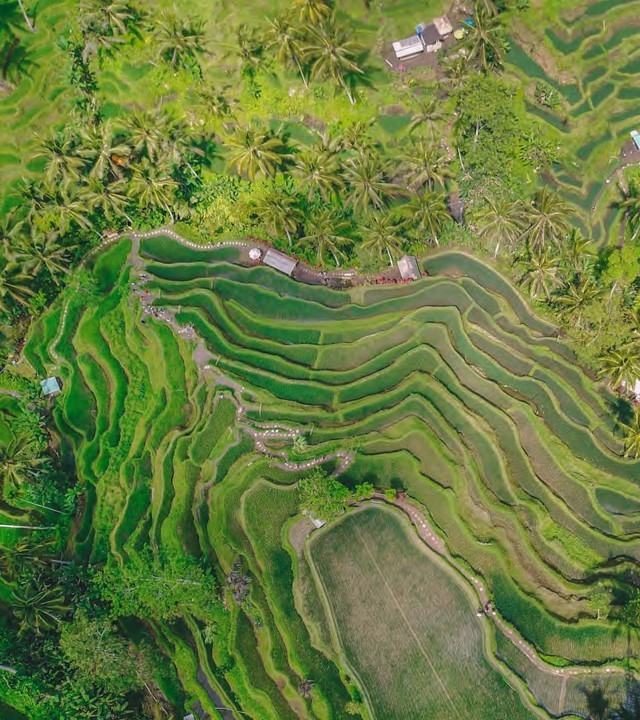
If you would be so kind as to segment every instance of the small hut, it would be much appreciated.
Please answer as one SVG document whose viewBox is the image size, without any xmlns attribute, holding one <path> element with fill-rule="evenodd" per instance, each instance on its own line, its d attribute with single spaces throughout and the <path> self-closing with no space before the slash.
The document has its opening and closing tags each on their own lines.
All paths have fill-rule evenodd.
<svg viewBox="0 0 640 720">
<path fill-rule="evenodd" d="M 434 19 L 433 23 L 439 34 L 442 39 L 445 39 L 453 33 L 453 27 L 450 22 L 447 16 L 442 16 Z"/>
<path fill-rule="evenodd" d="M 404 59 L 416 56 L 424 51 L 424 47 L 419 36 L 418 35 L 414 35 L 407 38 L 402 39 L 392 43 L 393 48 L 397 59 Z"/>
<path fill-rule="evenodd" d="M 401 278 L 404 280 L 416 280 L 420 278 L 421 274 L 416 258 L 413 256 L 405 255 L 397 263 Z"/>
<path fill-rule="evenodd" d="M 61 387 L 59 382 L 56 377 L 50 377 L 41 381 L 40 384 L 43 394 L 48 397 L 52 397 L 61 393 Z"/>
<path fill-rule="evenodd" d="M 430 53 L 438 51 L 442 46 L 440 33 L 438 31 L 436 27 L 433 23 L 426 24 L 422 31 L 421 36 L 422 42 L 427 52 Z"/>
<path fill-rule="evenodd" d="M 263 263 L 289 276 L 291 276 L 297 264 L 298 261 L 274 249 L 270 248 L 266 252 L 263 258 Z"/>
</svg>

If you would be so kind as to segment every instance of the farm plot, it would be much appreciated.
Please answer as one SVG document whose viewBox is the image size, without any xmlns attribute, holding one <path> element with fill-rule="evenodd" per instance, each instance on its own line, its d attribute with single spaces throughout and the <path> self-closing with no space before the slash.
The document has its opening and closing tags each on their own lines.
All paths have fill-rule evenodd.
<svg viewBox="0 0 640 720">
<path fill-rule="evenodd" d="M 477 720 L 513 720 L 532 717 L 516 693 L 486 660 L 483 648 L 483 619 L 477 618 L 471 600 L 439 559 L 423 550 L 400 517 L 387 508 L 371 507 L 350 515 L 329 529 L 312 537 L 309 553 L 325 593 L 338 637 L 350 664 L 367 690 L 376 718 L 414 720 L 430 717 L 473 718 Z"/>
<path fill-rule="evenodd" d="M 428 259 L 429 277 L 402 287 L 372 288 L 353 294 L 299 284 L 264 267 L 243 268 L 229 251 L 183 249 L 171 238 L 157 237 L 139 243 L 123 239 L 94 258 L 95 297 L 68 292 L 34 324 L 24 355 L 38 375 L 56 373 L 65 389 L 53 408 L 64 461 L 74 466 L 85 495 L 72 540 L 76 557 L 98 563 L 110 554 L 123 561 L 147 545 L 204 558 L 215 570 L 227 600 L 229 637 L 212 647 L 204 641 L 207 618 L 192 615 L 173 625 L 155 628 L 158 644 L 173 660 L 185 692 L 185 711 L 201 706 L 213 716 L 215 701 L 206 691 L 202 677 L 227 706 L 256 718 L 343 718 L 359 694 L 331 640 L 309 559 L 289 546 L 288 531 L 298 513 L 296 482 L 304 472 L 282 462 L 311 461 L 345 450 L 354 452 L 340 479 L 350 487 L 363 481 L 403 491 L 424 510 L 452 557 L 485 585 L 498 612 L 534 649 L 561 664 L 620 665 L 637 655 L 637 638 L 620 633 L 614 618 L 598 618 L 588 602 L 593 589 L 612 580 L 611 558 L 639 561 L 640 463 L 625 460 L 608 395 L 590 381 L 551 326 L 533 314 L 516 290 L 495 271 L 466 254 L 448 252 Z M 421 619 L 427 658 L 443 640 L 428 629 L 424 608 L 458 639 L 461 656 L 439 657 L 435 667 L 454 703 L 469 708 L 474 689 L 459 687 L 451 665 L 464 660 L 480 687 L 476 699 L 484 709 L 494 692 L 504 718 L 526 712 L 516 693 L 527 685 L 541 707 L 556 708 L 539 678 L 525 678 L 517 654 L 502 653 L 498 662 L 462 586 L 412 544 L 400 523 L 391 517 L 389 543 L 404 548 L 395 558 L 408 579 L 415 563 L 448 598 L 443 616 L 417 578 L 402 586 L 402 604 Z M 347 665 L 353 664 L 375 715 L 385 717 L 392 701 L 357 663 L 357 650 L 341 637 Z M 408 702 L 417 701 L 428 663 L 417 644 L 409 654 L 419 671 L 407 670 Z M 429 707 L 408 706 L 407 714 L 454 715 L 444 691 L 426 696 Z M 407 635 L 406 624 L 389 596 L 380 631 Z M 237 605 L 225 583 L 233 571 L 249 578 L 246 604 Z M 375 566 L 361 562 L 351 574 L 372 590 L 380 585 Z M 144 293 L 126 259 L 136 253 L 148 277 Z M 139 301 L 150 297 L 160 316 L 143 315 Z M 178 327 L 192 326 L 197 342 L 188 341 Z M 299 691 L 306 678 L 314 682 L 311 694 Z M 293 449 L 294 430 L 307 441 Z"/>
</svg>

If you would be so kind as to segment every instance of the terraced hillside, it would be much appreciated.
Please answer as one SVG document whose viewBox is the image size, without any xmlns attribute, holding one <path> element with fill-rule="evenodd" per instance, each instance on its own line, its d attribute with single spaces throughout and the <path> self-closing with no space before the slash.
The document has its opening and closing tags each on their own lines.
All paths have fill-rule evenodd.
<svg viewBox="0 0 640 720">
<path fill-rule="evenodd" d="M 610 397 L 588 379 L 552 327 L 532 314 L 515 290 L 496 272 L 465 254 L 441 253 L 425 261 L 429 277 L 410 285 L 333 290 L 299 284 L 264 267 L 241 268 L 242 249 L 233 246 L 198 250 L 159 236 L 118 242 L 90 261 L 95 281 L 56 304 L 36 323 L 24 354 L 39 375 L 56 372 L 65 384 L 53 414 L 67 455 L 87 491 L 83 516 L 76 529 L 73 553 L 98 562 L 110 553 L 123 559 L 146 544 L 208 557 L 223 579 L 233 570 L 250 578 L 249 599 L 239 606 L 228 597 L 230 628 L 225 644 L 205 642 L 207 618 L 195 615 L 177 623 L 153 627 L 158 642 L 174 660 L 185 693 L 184 706 L 215 716 L 220 703 L 256 718 L 340 718 L 360 692 L 343 666 L 326 615 L 322 588 L 315 582 L 304 548 L 295 481 L 316 463 L 341 472 L 341 479 L 351 486 L 368 479 L 378 487 L 404 489 L 444 543 L 453 568 L 487 588 L 507 634 L 492 622 L 483 651 L 525 698 L 556 715 L 585 712 L 584 683 L 605 676 L 623 680 L 622 660 L 634 667 L 638 644 L 612 621 L 597 619 L 588 599 L 599 582 L 613 578 L 640 559 L 640 463 L 623 460 Z M 311 694 L 300 691 L 304 678 L 314 682 Z"/>
<path fill-rule="evenodd" d="M 584 232 L 600 244 L 617 239 L 616 211 L 612 208 L 617 178 L 613 172 L 627 161 L 619 158 L 622 147 L 630 141 L 629 132 L 640 124 L 638 108 L 640 89 L 634 79 L 640 71 L 640 4 L 635 0 L 588 0 L 587 2 L 563 4 L 553 18 L 542 17 L 541 13 L 552 10 L 539 8 L 537 3 L 522 16 L 514 17 L 510 41 L 511 49 L 507 57 L 508 65 L 528 84 L 531 98 L 534 84 L 541 81 L 557 91 L 560 102 L 556 109 L 542 108 L 531 102 L 530 111 L 556 128 L 563 159 L 547 180 L 581 211 L 579 221 Z"/>
</svg>

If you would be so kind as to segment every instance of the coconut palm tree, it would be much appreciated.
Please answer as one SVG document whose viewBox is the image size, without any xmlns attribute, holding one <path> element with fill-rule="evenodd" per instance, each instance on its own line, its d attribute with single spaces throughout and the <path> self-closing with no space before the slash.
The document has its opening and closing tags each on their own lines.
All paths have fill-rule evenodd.
<svg viewBox="0 0 640 720">
<path fill-rule="evenodd" d="M 66 232 L 73 223 L 85 230 L 91 229 L 92 223 L 89 216 L 88 208 L 78 193 L 78 189 L 76 183 L 68 182 L 49 183 L 41 186 L 41 197 L 35 198 L 32 205 L 27 211 L 27 215 L 31 222 L 41 223 L 41 227 L 55 228 L 60 234 Z"/>
<path fill-rule="evenodd" d="M 501 247 L 507 247 L 511 252 L 517 240 L 522 234 L 525 226 L 523 206 L 519 200 L 512 200 L 505 198 L 496 198 L 486 197 L 484 205 L 475 217 L 479 225 L 478 236 L 495 245 L 493 256 L 497 257 Z"/>
<path fill-rule="evenodd" d="M 122 177 L 122 170 L 127 167 L 129 162 L 130 148 L 124 141 L 119 138 L 115 127 L 111 122 L 107 121 L 99 126 L 90 125 L 82 130 L 80 138 L 80 146 L 77 154 L 88 161 L 89 176 L 100 180 L 115 179 Z"/>
<path fill-rule="evenodd" d="M 346 92 L 351 104 L 356 103 L 351 89 L 354 78 L 365 73 L 357 62 L 357 57 L 361 49 L 359 45 L 353 41 L 349 32 L 344 28 L 333 23 L 327 25 L 310 28 L 303 54 L 303 59 L 311 64 L 311 77 L 321 79 L 331 79 Z"/>
<path fill-rule="evenodd" d="M 47 565 L 53 546 L 53 542 L 51 538 L 36 539 L 31 535 L 18 538 L 9 551 L 0 553 L 0 570 L 5 579 L 15 580 L 27 571 L 31 574 L 43 570 Z"/>
<path fill-rule="evenodd" d="M 206 44 L 205 21 L 195 16 L 187 17 L 181 17 L 175 14 L 163 13 L 156 25 L 156 43 L 160 57 L 170 63 L 174 68 L 187 67 L 194 65 L 199 69 L 199 56 L 205 52 Z"/>
<path fill-rule="evenodd" d="M 640 379 L 640 344 L 637 342 L 630 342 L 620 347 L 612 348 L 599 358 L 600 364 L 600 369 L 598 374 L 600 378 L 609 378 L 609 383 L 611 387 L 615 389 L 624 388 L 628 390 L 634 387 L 636 380 Z"/>
<path fill-rule="evenodd" d="M 636 458 L 640 458 L 640 412 L 635 411 L 632 423 L 625 427 L 625 457 Z"/>
<path fill-rule="evenodd" d="M 35 26 L 33 22 L 29 17 L 27 13 L 24 5 L 23 0 L 17 0 L 19 7 L 24 19 L 26 25 L 30 32 L 35 33 Z"/>
<path fill-rule="evenodd" d="M 427 190 L 421 194 L 412 196 L 407 204 L 402 208 L 409 224 L 414 228 L 413 235 L 423 242 L 439 244 L 438 237 L 441 233 L 445 225 L 450 219 L 444 194 L 431 190 Z"/>
<path fill-rule="evenodd" d="M 292 155 L 287 152 L 286 146 L 282 139 L 275 134 L 250 127 L 236 129 L 235 133 L 225 139 L 225 143 L 233 149 L 228 161 L 229 165 L 234 168 L 241 174 L 253 181 L 258 174 L 273 176 Z"/>
<path fill-rule="evenodd" d="M 285 234 L 290 245 L 292 244 L 292 235 L 297 232 L 300 220 L 300 212 L 296 206 L 297 198 L 281 189 L 271 187 L 261 195 L 253 198 L 250 207 L 252 212 L 264 226 L 273 238 L 277 238 Z"/>
<path fill-rule="evenodd" d="M 467 49 L 469 61 L 474 63 L 484 72 L 501 68 L 507 51 L 507 43 L 501 18 L 488 12 L 482 0 L 478 0 L 475 8 L 473 25 L 467 27 L 468 34 L 462 45 Z"/>
<path fill-rule="evenodd" d="M 559 266 L 557 258 L 551 254 L 547 249 L 539 253 L 533 253 L 528 260 L 525 272 L 521 275 L 520 280 L 521 284 L 527 289 L 533 298 L 538 298 L 549 299 L 551 293 L 562 285 L 562 281 L 559 277 Z"/>
<path fill-rule="evenodd" d="M 119 180 L 111 183 L 105 184 L 98 180 L 91 180 L 85 188 L 81 196 L 84 201 L 88 204 L 92 211 L 97 209 L 101 210 L 106 220 L 110 222 L 119 217 L 125 217 L 132 225 L 134 221 L 126 214 L 126 207 L 131 203 L 131 199 L 125 194 L 127 189 L 124 180 Z"/>
<path fill-rule="evenodd" d="M 366 224 L 361 229 L 362 242 L 361 247 L 366 250 L 373 251 L 380 259 L 385 253 L 389 260 L 390 265 L 393 265 L 394 257 L 401 253 L 404 239 L 400 234 L 402 224 L 390 213 L 372 213 L 369 217 Z"/>
<path fill-rule="evenodd" d="M 128 196 L 133 199 L 143 208 L 162 208 L 168 213 L 173 223 L 174 217 L 170 207 L 174 201 L 178 183 L 159 167 L 145 158 L 135 166 L 128 187 Z"/>
<path fill-rule="evenodd" d="M 349 226 L 347 222 L 339 218 L 334 210 L 330 208 L 326 208 L 311 216 L 305 227 L 305 235 L 298 241 L 301 247 L 315 251 L 316 258 L 319 265 L 324 265 L 330 256 L 338 267 L 346 257 L 345 249 L 352 244 L 352 240 L 345 234 Z"/>
<path fill-rule="evenodd" d="M 268 20 L 268 28 L 266 33 L 267 49 L 275 48 L 275 55 L 277 60 L 285 66 L 295 65 L 300 75 L 305 87 L 309 86 L 301 63 L 302 51 L 300 28 L 293 25 L 285 18 L 277 18 L 272 20 Z"/>
<path fill-rule="evenodd" d="M 602 295 L 602 290 L 597 284 L 591 276 L 577 276 L 573 282 L 569 283 L 563 292 L 557 296 L 556 301 L 559 306 L 566 312 L 570 313 L 578 325 L 581 323 L 582 313 L 587 306 Z"/>
<path fill-rule="evenodd" d="M 331 15 L 331 7 L 323 0 L 292 0 L 291 5 L 292 12 L 297 14 L 299 19 L 302 24 L 314 26 L 320 25 L 326 21 Z"/>
<path fill-rule="evenodd" d="M 560 245 L 560 257 L 563 265 L 569 275 L 573 277 L 585 274 L 591 272 L 592 267 L 597 258 L 597 254 L 593 249 L 590 241 L 582 236 L 578 230 L 572 229 L 566 240 Z"/>
<path fill-rule="evenodd" d="M 60 284 L 59 277 L 69 272 L 71 246 L 61 246 L 59 235 L 53 232 L 43 233 L 32 227 L 32 232 L 28 239 L 23 239 L 16 250 L 15 257 L 16 261 L 21 264 L 23 270 L 35 275 L 44 270 L 50 275 L 56 285 Z"/>
<path fill-rule="evenodd" d="M 236 56 L 240 59 L 243 75 L 252 78 L 262 63 L 265 49 L 264 38 L 262 34 L 254 25 L 248 25 L 242 22 L 236 29 L 236 44 L 231 46 L 231 54 Z"/>
<path fill-rule="evenodd" d="M 373 120 L 367 121 L 358 120 L 344 128 L 339 137 L 334 137 L 333 142 L 339 150 L 350 150 L 361 153 L 372 153 L 376 152 L 377 146 L 375 141 L 372 136 L 372 128 L 375 123 Z"/>
<path fill-rule="evenodd" d="M 303 186 L 307 191 L 309 201 L 317 191 L 326 203 L 344 188 L 344 182 L 340 174 L 340 162 L 338 156 L 327 151 L 312 148 L 303 152 L 297 157 L 294 173 L 300 180 Z"/>
<path fill-rule="evenodd" d="M 12 300 L 21 305 L 26 305 L 29 297 L 34 294 L 32 287 L 32 277 L 23 271 L 22 267 L 15 263 L 9 262 L 0 269 L 0 313 L 10 312 L 11 306 L 9 301 Z M 0 461 L 3 453 L 0 449 Z"/>
<path fill-rule="evenodd" d="M 559 195 L 544 186 L 535 196 L 531 204 L 526 210 L 527 227 L 523 234 L 527 241 L 530 251 L 535 254 L 540 254 L 550 247 L 558 245 L 561 238 L 567 235 L 570 229 L 570 219 L 571 207 Z"/>
<path fill-rule="evenodd" d="M 432 189 L 437 186 L 445 187 L 446 181 L 452 177 L 446 155 L 436 143 L 422 139 L 412 143 L 408 150 L 402 154 L 400 168 L 409 184 L 409 188 L 414 191 L 425 187 Z"/>
<path fill-rule="evenodd" d="M 367 153 L 359 153 L 354 157 L 348 158 L 343 167 L 343 177 L 349 187 L 348 201 L 356 212 L 364 213 L 371 209 L 381 209 L 385 204 L 388 197 L 399 189 L 389 181 L 385 164 L 380 160 L 379 156 Z"/>
<path fill-rule="evenodd" d="M 235 109 L 236 101 L 230 94 L 231 86 L 227 85 L 220 88 L 211 87 L 199 89 L 198 94 L 200 100 L 200 104 L 206 115 L 210 115 L 219 118 L 228 116 L 233 114 Z"/>
<path fill-rule="evenodd" d="M 449 94 L 461 88 L 472 69 L 469 62 L 468 58 L 458 53 L 455 57 L 443 59 L 441 63 L 442 70 L 445 74 L 445 78 L 441 81 L 441 85 L 447 90 Z"/>
<path fill-rule="evenodd" d="M 433 140 L 435 138 L 437 126 L 445 116 L 444 112 L 442 111 L 441 104 L 435 95 L 431 95 L 430 97 L 420 100 L 418 109 L 412 116 L 409 126 L 409 133 L 416 130 L 425 131 L 428 136 Z"/>
<path fill-rule="evenodd" d="M 24 484 L 34 479 L 46 463 L 46 457 L 39 452 L 32 438 L 25 434 L 19 434 L 6 444 L 0 444 L 0 481 L 4 489 L 16 490 Z"/>
<path fill-rule="evenodd" d="M 125 35 L 133 23 L 138 19 L 138 15 L 131 5 L 125 0 L 82 0 L 79 7 L 82 27 L 90 28 L 104 36 L 110 35 L 116 37 Z"/>
<path fill-rule="evenodd" d="M 29 631 L 33 631 L 37 635 L 54 629 L 60 622 L 62 617 L 68 608 L 65 603 L 62 586 L 47 586 L 37 577 L 19 585 L 13 592 L 10 601 L 11 608 L 19 623 L 19 633 L 24 634 Z"/>
<path fill-rule="evenodd" d="M 52 183 L 60 180 L 64 182 L 72 180 L 76 181 L 80 177 L 83 164 L 82 160 L 75 152 L 76 139 L 67 130 L 55 132 L 51 136 L 39 138 L 40 147 L 33 157 L 45 159 L 45 178 L 47 182 Z"/>
<path fill-rule="evenodd" d="M 616 204 L 623 212 L 624 217 L 626 221 L 631 241 L 634 242 L 640 234 L 640 183 L 636 180 L 632 180 L 629 184 L 627 192 L 623 192 L 623 198 Z"/>
<path fill-rule="evenodd" d="M 169 130 L 163 116 L 148 110 L 142 110 L 127 116 L 121 127 L 127 138 L 127 144 L 137 157 L 146 157 L 154 163 L 160 155 L 166 135 Z"/>
</svg>

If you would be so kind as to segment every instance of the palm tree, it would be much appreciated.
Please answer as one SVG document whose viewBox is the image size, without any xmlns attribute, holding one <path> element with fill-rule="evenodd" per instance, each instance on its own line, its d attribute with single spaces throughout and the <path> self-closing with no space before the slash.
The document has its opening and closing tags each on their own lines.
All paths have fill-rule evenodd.
<svg viewBox="0 0 640 720">
<path fill-rule="evenodd" d="M 544 187 L 536 195 L 526 213 L 527 227 L 523 235 L 527 240 L 530 251 L 539 254 L 551 246 L 558 245 L 560 238 L 568 234 L 570 227 L 569 217 L 571 212 L 571 207 L 556 193 Z"/>
<path fill-rule="evenodd" d="M 40 148 L 33 157 L 45 159 L 45 180 L 51 183 L 61 180 L 65 182 L 71 180 L 77 180 L 80 176 L 84 161 L 75 154 L 75 139 L 66 131 L 58 131 L 47 137 L 40 138 Z"/>
<path fill-rule="evenodd" d="M 439 122 L 443 119 L 445 115 L 441 108 L 441 104 L 435 95 L 431 95 L 429 98 L 421 100 L 417 111 L 413 115 L 409 125 L 409 133 L 417 129 L 424 129 L 432 140 L 435 138 L 436 129 Z"/>
<path fill-rule="evenodd" d="M 198 91 L 200 100 L 200 104 L 204 110 L 206 115 L 211 115 L 217 118 L 228 116 L 233 114 L 236 101 L 229 93 L 231 86 L 227 85 L 220 88 L 203 88 Z"/>
<path fill-rule="evenodd" d="M 329 78 L 334 80 L 346 93 L 351 103 L 355 104 L 355 100 L 351 91 L 351 85 L 355 77 L 364 73 L 357 63 L 357 56 L 360 51 L 360 46 L 352 40 L 349 32 L 342 27 L 333 24 L 325 26 L 314 27 L 310 30 L 304 50 L 303 58 L 311 64 L 311 74 L 313 78 L 325 79 Z"/>
<path fill-rule="evenodd" d="M 366 225 L 360 229 L 363 240 L 362 245 L 362 249 L 373 251 L 380 259 L 386 252 L 391 266 L 394 261 L 393 256 L 401 254 L 404 240 L 399 233 L 402 226 L 390 213 L 375 213 L 370 216 Z"/>
<path fill-rule="evenodd" d="M 121 178 L 123 168 L 128 166 L 130 150 L 127 144 L 117 137 L 116 128 L 108 121 L 99 126 L 90 125 L 81 132 L 81 146 L 77 153 L 89 163 L 89 176 L 100 180 Z"/>
<path fill-rule="evenodd" d="M 33 227 L 30 237 L 20 243 L 14 257 L 22 266 L 22 270 L 35 275 L 44 270 L 49 273 L 55 284 L 59 284 L 59 276 L 69 272 L 71 246 L 61 246 L 58 234 L 52 232 L 42 233 Z"/>
<path fill-rule="evenodd" d="M 574 276 L 589 273 L 598 255 L 593 249 L 589 240 L 583 237 L 578 230 L 572 229 L 565 243 L 564 241 L 560 248 L 560 254 L 563 265 L 570 274 Z"/>
<path fill-rule="evenodd" d="M 299 21 L 303 24 L 313 26 L 320 25 L 328 19 L 331 14 L 331 7 L 323 0 L 292 0 L 291 4 L 291 8 L 293 12 L 298 14 Z"/>
<path fill-rule="evenodd" d="M 34 294 L 32 287 L 32 279 L 30 275 L 24 272 L 21 266 L 15 263 L 7 262 L 0 271 L 0 312 L 9 312 L 10 308 L 8 301 L 10 299 L 22 305 L 26 305 L 29 297 Z M 2 459 L 6 449 L 0 449 L 0 461 Z"/>
<path fill-rule="evenodd" d="M 388 181 L 386 168 L 377 155 L 365 153 L 360 153 L 354 157 L 348 159 L 343 168 L 343 176 L 349 187 L 349 201 L 356 212 L 365 212 L 373 208 L 381 209 L 384 205 L 388 196 L 398 189 Z"/>
<path fill-rule="evenodd" d="M 40 185 L 40 196 L 34 196 L 32 202 L 27 211 L 27 217 L 33 222 L 41 222 L 43 227 L 54 227 L 61 233 L 66 232 L 72 223 L 76 223 L 80 228 L 88 230 L 92 225 L 86 205 L 80 198 L 77 191 L 77 186 L 71 181 Z"/>
<path fill-rule="evenodd" d="M 204 53 L 206 44 L 205 23 L 200 17 L 180 17 L 174 14 L 164 13 L 156 25 L 156 40 L 160 56 L 171 64 L 175 68 L 188 67 L 194 63 L 199 69 L 198 57 Z"/>
<path fill-rule="evenodd" d="M 0 553 L 0 569 L 4 578 L 15 580 L 27 570 L 31 574 L 45 568 L 48 562 L 48 557 L 52 551 L 53 542 L 51 538 L 35 539 L 31 536 L 22 536 L 11 546 L 10 551 Z"/>
<path fill-rule="evenodd" d="M 631 241 L 634 242 L 638 237 L 640 233 L 640 182 L 634 179 L 630 181 L 627 192 L 623 192 L 623 199 L 618 202 L 617 206 L 623 210 L 624 218 L 626 219 L 627 227 L 631 234 Z"/>
<path fill-rule="evenodd" d="M 449 94 L 461 88 L 470 72 L 470 64 L 468 58 L 458 53 L 455 57 L 442 60 L 441 65 L 446 77 L 441 81 L 441 85 L 446 88 Z"/>
<path fill-rule="evenodd" d="M 23 16 L 26 24 L 30 32 L 35 33 L 35 26 L 29 17 L 27 13 L 22 0 L 18 0 L 18 5 Z"/>
<path fill-rule="evenodd" d="M 83 26 L 103 35 L 120 36 L 125 35 L 131 25 L 137 18 L 137 14 L 127 0 L 83 0 L 80 5 L 80 10 Z"/>
<path fill-rule="evenodd" d="M 340 150 L 351 150 L 362 153 L 376 152 L 376 144 L 371 133 L 375 121 L 364 121 L 358 120 L 344 128 L 339 138 L 334 137 L 333 143 Z"/>
<path fill-rule="evenodd" d="M 277 238 L 285 234 L 290 245 L 292 242 L 292 234 L 297 231 L 300 219 L 300 213 L 296 204 L 298 198 L 272 186 L 262 195 L 254 198 L 251 203 L 251 211 L 265 227 L 272 237 Z"/>
<path fill-rule="evenodd" d="M 302 50 L 300 32 L 300 28 L 293 26 L 285 18 L 277 18 L 268 21 L 269 25 L 266 36 L 267 40 L 267 48 L 276 48 L 276 59 L 282 64 L 286 66 L 292 64 L 296 66 L 305 87 L 309 87 L 301 64 Z"/>
<path fill-rule="evenodd" d="M 84 189 L 81 197 L 88 204 L 92 211 L 97 209 L 101 210 L 106 220 L 111 222 L 118 217 L 125 217 L 132 225 L 133 222 L 126 212 L 126 207 L 130 204 L 131 200 L 126 194 L 126 186 L 124 181 L 120 180 L 106 184 L 98 180 L 91 180 Z"/>
<path fill-rule="evenodd" d="M 620 347 L 612 348 L 600 357 L 600 370 L 598 374 L 600 378 L 608 377 L 611 387 L 615 389 L 624 388 L 630 391 L 640 377 L 640 345 L 636 342 L 630 342 Z"/>
<path fill-rule="evenodd" d="M 286 146 L 281 138 L 269 132 L 261 131 L 251 127 L 238 128 L 234 134 L 226 138 L 226 144 L 234 149 L 228 160 L 229 165 L 236 168 L 238 172 L 253 181 L 258 174 L 273 176 L 286 160 L 290 159 L 292 155 L 286 151 Z"/>
<path fill-rule="evenodd" d="M 294 172 L 300 179 L 307 192 L 309 201 L 317 191 L 324 201 L 328 202 L 334 196 L 344 189 L 344 182 L 340 175 L 340 162 L 338 156 L 325 150 L 319 150 L 311 148 L 298 156 Z"/>
<path fill-rule="evenodd" d="M 572 314 L 578 324 L 580 325 L 583 309 L 602 295 L 602 290 L 597 284 L 591 276 L 582 277 L 578 276 L 575 281 L 570 283 L 562 294 L 556 298 L 556 302 L 566 311 Z"/>
<path fill-rule="evenodd" d="M 406 175 L 411 190 L 416 190 L 425 187 L 432 189 L 436 186 L 444 187 L 448 179 L 452 177 L 446 155 L 436 143 L 421 139 L 412 144 L 408 150 L 401 157 L 401 169 Z"/>
<path fill-rule="evenodd" d="M 468 58 L 470 62 L 475 62 L 483 72 L 493 69 L 501 69 L 507 49 L 507 44 L 501 19 L 489 13 L 481 0 L 477 1 L 475 9 L 473 25 L 467 27 L 468 35 L 462 45 L 468 50 Z"/>
<path fill-rule="evenodd" d="M 264 49 L 264 40 L 262 35 L 255 26 L 242 23 L 236 29 L 236 43 L 232 48 L 232 54 L 236 54 L 240 58 L 243 74 L 251 79 L 263 61 Z"/>
<path fill-rule="evenodd" d="M 420 241 L 433 242 L 439 246 L 438 237 L 441 233 L 445 225 L 450 219 L 445 196 L 441 193 L 432 190 L 428 190 L 419 195 L 412 196 L 403 209 L 408 221 L 415 229 L 414 233 Z"/>
<path fill-rule="evenodd" d="M 478 236 L 495 244 L 493 256 L 497 258 L 501 246 L 505 246 L 512 252 L 516 241 L 521 236 L 524 229 L 524 220 L 522 204 L 519 200 L 512 200 L 505 198 L 493 198 L 489 197 L 485 199 L 485 204 L 476 216 L 479 225 Z"/>
<path fill-rule="evenodd" d="M 326 262 L 328 256 L 332 257 L 338 267 L 346 257 L 344 250 L 353 242 L 345 233 L 349 226 L 347 222 L 339 218 L 333 209 L 325 208 L 311 217 L 305 227 L 305 234 L 298 243 L 304 248 L 308 248 L 315 251 L 317 261 L 320 266 Z"/>
<path fill-rule="evenodd" d="M 62 616 L 68 609 L 65 603 L 62 586 L 45 586 L 40 579 L 35 578 L 18 586 L 13 592 L 10 600 L 10 604 L 14 614 L 19 622 L 19 633 L 23 634 L 31 630 L 38 636 L 44 631 L 52 630 L 60 623 Z"/>
<path fill-rule="evenodd" d="M 178 183 L 165 173 L 162 168 L 151 163 L 148 159 L 144 158 L 141 162 L 134 167 L 132 176 L 129 183 L 128 190 L 129 197 L 133 199 L 143 208 L 162 208 L 167 211 L 173 222 L 174 217 L 170 207 L 174 200 L 175 192 L 178 187 Z"/>
<path fill-rule="evenodd" d="M 36 477 L 38 473 L 46 463 L 46 457 L 39 452 L 32 438 L 25 434 L 19 434 L 6 444 L 0 444 L 0 478 L 3 488 L 9 488 L 15 491 L 25 483 L 27 483 Z"/>
<path fill-rule="evenodd" d="M 531 297 L 549 299 L 552 292 L 563 284 L 559 277 L 559 267 L 557 258 L 551 255 L 547 249 L 539 253 L 533 253 L 530 257 L 525 271 L 521 276 L 520 281 L 523 286 L 528 289 Z"/>
<path fill-rule="evenodd" d="M 138 157 L 146 157 L 153 162 L 157 160 L 161 152 L 162 146 L 168 129 L 164 117 L 159 114 L 146 110 L 135 112 L 128 116 L 122 126 L 127 138 L 127 143 Z"/>
</svg>

